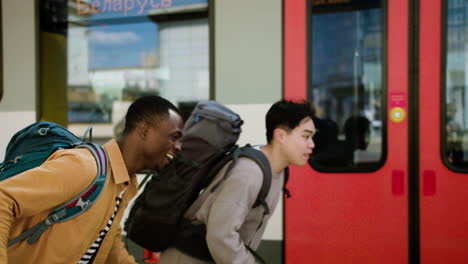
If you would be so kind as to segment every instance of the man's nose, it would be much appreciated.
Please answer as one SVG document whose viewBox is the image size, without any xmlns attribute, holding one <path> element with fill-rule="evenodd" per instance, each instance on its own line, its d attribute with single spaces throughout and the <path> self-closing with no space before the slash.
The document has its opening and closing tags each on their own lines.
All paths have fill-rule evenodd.
<svg viewBox="0 0 468 264">
<path fill-rule="evenodd" d="M 181 150 L 181 145 L 182 145 L 180 140 L 177 140 L 174 146 L 175 150 L 175 152 L 180 152 Z"/>
<path fill-rule="evenodd" d="M 315 147 L 315 144 L 312 138 L 311 138 L 309 143 L 309 147 L 312 149 L 316 148 Z"/>
</svg>

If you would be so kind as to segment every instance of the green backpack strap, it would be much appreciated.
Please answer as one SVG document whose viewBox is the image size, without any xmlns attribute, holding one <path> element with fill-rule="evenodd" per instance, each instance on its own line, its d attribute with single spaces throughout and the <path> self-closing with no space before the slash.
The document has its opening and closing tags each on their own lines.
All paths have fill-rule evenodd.
<svg viewBox="0 0 468 264">
<path fill-rule="evenodd" d="M 8 247 L 29 237 L 28 243 L 31 244 L 38 240 L 41 235 L 53 224 L 66 221 L 81 214 L 92 206 L 100 196 L 104 187 L 108 170 L 108 157 L 106 152 L 100 145 L 92 143 L 88 143 L 77 146 L 79 148 L 87 148 L 93 155 L 97 164 L 97 175 L 93 182 L 83 191 L 72 199 L 66 203 L 53 210 L 46 219 L 21 234 L 7 243 Z"/>
</svg>

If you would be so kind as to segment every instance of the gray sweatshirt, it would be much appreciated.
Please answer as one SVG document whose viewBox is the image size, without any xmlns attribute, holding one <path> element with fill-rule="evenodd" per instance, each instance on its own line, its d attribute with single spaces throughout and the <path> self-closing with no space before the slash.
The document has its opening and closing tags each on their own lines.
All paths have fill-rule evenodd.
<svg viewBox="0 0 468 264">
<path fill-rule="evenodd" d="M 282 192 L 283 182 L 283 173 L 272 173 L 272 183 L 266 201 L 270 208 L 271 214 L 264 216 L 264 207 L 251 208 L 256 200 L 263 181 L 263 175 L 261 169 L 254 161 L 247 158 L 240 158 L 227 179 L 213 193 L 209 191 L 224 175 L 227 165 L 221 170 L 207 189 L 195 202 L 187 212 L 185 216 L 196 224 L 201 223 L 206 224 L 207 230 L 206 240 L 211 254 L 217 264 L 255 264 L 255 258 L 244 245 L 248 245 L 254 249 L 258 248 L 267 223 L 277 205 L 279 199 Z M 174 248 L 170 248 L 162 253 L 159 264 L 194 263 L 211 263 L 198 260 L 189 256 Z"/>
</svg>

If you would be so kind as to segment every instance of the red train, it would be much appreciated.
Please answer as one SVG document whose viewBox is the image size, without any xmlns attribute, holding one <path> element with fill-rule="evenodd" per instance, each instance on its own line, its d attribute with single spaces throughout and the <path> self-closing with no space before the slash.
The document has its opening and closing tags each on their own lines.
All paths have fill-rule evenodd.
<svg viewBox="0 0 468 264">
<path fill-rule="evenodd" d="M 467 67 L 468 63 L 468 2 L 455 0 L 426 0 L 422 1 L 398 0 L 379 1 L 325 0 L 284 0 L 284 92 L 286 98 L 309 98 L 315 103 L 318 118 L 317 149 L 308 167 L 291 169 L 291 189 L 295 190 L 293 198 L 285 202 L 285 263 L 468 263 L 468 159 L 466 130 L 468 123 Z"/>
</svg>

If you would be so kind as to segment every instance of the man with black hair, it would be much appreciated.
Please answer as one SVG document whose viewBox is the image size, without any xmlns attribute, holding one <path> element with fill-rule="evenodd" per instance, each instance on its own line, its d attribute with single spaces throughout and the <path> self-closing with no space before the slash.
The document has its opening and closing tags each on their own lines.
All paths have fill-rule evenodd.
<svg viewBox="0 0 468 264">
<path fill-rule="evenodd" d="M 270 209 L 269 213 L 262 205 L 252 209 L 263 183 L 263 172 L 256 162 L 248 158 L 239 158 L 236 164 L 229 174 L 214 192 L 208 191 L 203 192 L 186 213 L 185 217 L 193 223 L 206 226 L 206 241 L 212 260 L 194 258 L 191 252 L 173 247 L 163 251 L 158 263 L 163 264 L 214 263 L 223 264 L 251 264 L 256 262 L 255 251 L 259 245 L 267 223 L 273 212 L 279 200 L 284 183 L 284 170 L 291 164 L 301 166 L 306 164 L 314 147 L 313 137 L 315 130 L 312 107 L 307 103 L 282 100 L 272 105 L 266 116 L 266 131 L 267 145 L 257 147 L 268 159 L 272 172 L 272 178 L 270 190 L 265 200 Z M 206 190 L 210 190 L 223 176 L 228 164 L 220 170 L 215 178 Z"/>
<path fill-rule="evenodd" d="M 157 170 L 165 167 L 180 148 L 181 131 L 183 123 L 176 107 L 168 101 L 158 96 L 146 96 L 138 99 L 129 107 L 125 120 L 124 134 L 120 138 L 108 141 L 104 146 L 108 159 L 108 173 L 105 185 L 100 197 L 92 207 L 80 215 L 67 221 L 53 225 L 34 243 L 30 245 L 25 239 L 7 248 L 7 242 L 46 218 L 51 210 L 73 198 L 85 189 L 95 179 L 97 172 L 96 160 L 86 148 L 80 148 L 59 150 L 52 154 L 42 165 L 0 182 L 0 263 L 110 263 L 114 264 L 125 263 L 135 263 L 133 257 L 129 255 L 122 243 L 120 221 L 128 203 L 137 192 L 136 173 L 143 169 Z"/>
</svg>

